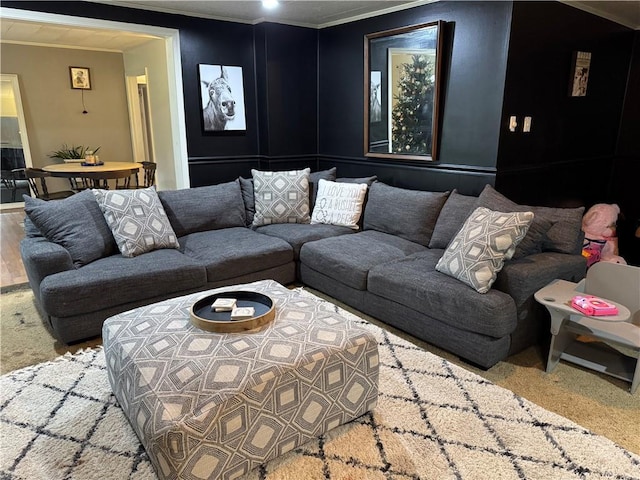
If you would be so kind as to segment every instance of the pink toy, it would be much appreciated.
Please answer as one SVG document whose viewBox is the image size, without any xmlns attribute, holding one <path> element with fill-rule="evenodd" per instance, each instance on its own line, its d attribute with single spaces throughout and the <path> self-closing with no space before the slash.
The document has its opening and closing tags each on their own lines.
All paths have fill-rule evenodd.
<svg viewBox="0 0 640 480">
<path fill-rule="evenodd" d="M 587 258 L 587 268 L 599 261 L 626 264 L 626 261 L 622 257 L 618 256 L 618 245 L 616 233 L 616 223 L 620 210 L 617 204 L 595 204 L 587 211 L 582 220 L 582 229 L 585 235 L 583 246 L 582 255 Z"/>
<path fill-rule="evenodd" d="M 598 297 L 591 295 L 577 295 L 572 298 L 571 306 L 581 312 L 590 316 L 618 315 L 618 308 L 614 305 Z"/>
</svg>

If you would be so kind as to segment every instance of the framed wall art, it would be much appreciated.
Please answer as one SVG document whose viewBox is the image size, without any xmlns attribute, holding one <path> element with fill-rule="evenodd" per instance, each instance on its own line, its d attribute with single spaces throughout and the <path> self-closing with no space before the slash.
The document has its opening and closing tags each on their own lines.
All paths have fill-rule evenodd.
<svg viewBox="0 0 640 480">
<path fill-rule="evenodd" d="M 246 131 L 246 122 L 242 67 L 233 66 L 199 64 L 199 74 L 201 98 L 202 126 L 205 133 L 232 131 Z"/>
<path fill-rule="evenodd" d="M 90 90 L 91 86 L 90 69 L 86 67 L 80 67 L 70 66 L 69 68 L 71 87 L 73 89 Z"/>
<path fill-rule="evenodd" d="M 575 51 L 573 55 L 571 74 L 572 74 L 570 86 L 570 96 L 575 97 L 582 97 L 586 96 L 589 76 L 591 57 L 591 52 Z"/>
</svg>

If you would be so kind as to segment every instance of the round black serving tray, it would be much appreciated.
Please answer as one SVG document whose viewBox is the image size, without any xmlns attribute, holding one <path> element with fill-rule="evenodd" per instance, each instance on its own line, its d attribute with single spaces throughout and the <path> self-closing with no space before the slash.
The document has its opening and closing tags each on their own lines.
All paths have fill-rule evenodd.
<svg viewBox="0 0 640 480">
<path fill-rule="evenodd" d="M 81 166 L 100 166 L 104 165 L 104 162 L 100 162 L 92 163 L 81 162 Z"/>
<path fill-rule="evenodd" d="M 271 321 L 275 316 L 274 303 L 270 297 L 256 292 L 242 291 L 230 291 L 213 294 L 202 298 L 193 304 L 190 310 L 190 317 L 192 324 L 201 329 L 214 332 L 229 333 L 255 329 Z M 253 307 L 255 311 L 253 317 L 239 320 L 231 320 L 231 311 L 217 312 L 210 306 L 218 298 L 235 298 L 237 307 Z"/>
</svg>

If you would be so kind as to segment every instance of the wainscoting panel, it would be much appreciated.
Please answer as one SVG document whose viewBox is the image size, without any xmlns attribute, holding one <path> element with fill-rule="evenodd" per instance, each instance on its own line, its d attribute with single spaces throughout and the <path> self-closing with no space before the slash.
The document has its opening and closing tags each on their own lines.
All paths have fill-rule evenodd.
<svg viewBox="0 0 640 480">
<path fill-rule="evenodd" d="M 262 156 L 212 157 L 189 157 L 189 166 L 191 185 L 193 187 L 209 185 L 232 181 L 241 176 L 245 178 L 251 178 L 251 169 L 256 169 L 264 171 L 280 171 L 309 168 L 313 171 L 318 170 L 318 162 L 316 154 L 272 157 Z"/>
<path fill-rule="evenodd" d="M 457 189 L 459 193 L 467 195 L 478 195 L 486 184 L 495 185 L 495 173 L 494 169 L 466 168 L 455 166 L 421 164 L 417 165 L 410 165 L 398 163 L 380 162 L 355 158 L 331 156 L 319 156 L 319 170 L 337 167 L 337 177 L 362 177 L 377 175 L 378 179 L 384 183 L 402 188 L 430 191 L 443 191 Z"/>
</svg>

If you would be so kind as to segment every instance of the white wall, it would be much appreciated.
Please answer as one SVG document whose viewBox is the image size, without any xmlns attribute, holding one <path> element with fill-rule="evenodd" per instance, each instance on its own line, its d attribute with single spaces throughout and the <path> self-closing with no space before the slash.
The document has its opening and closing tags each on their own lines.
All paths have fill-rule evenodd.
<svg viewBox="0 0 640 480">
<path fill-rule="evenodd" d="M 124 53 L 125 75 L 130 76 L 135 76 L 147 74 L 147 86 L 150 106 L 152 138 L 154 145 L 154 159 L 157 164 L 157 190 L 175 189 L 179 184 L 176 173 L 176 166 L 175 159 L 180 157 L 179 152 L 175 151 L 172 139 L 172 129 L 170 103 L 166 100 L 170 97 L 167 63 L 166 42 L 162 40 L 153 40 L 139 47 L 131 49 Z"/>
</svg>

